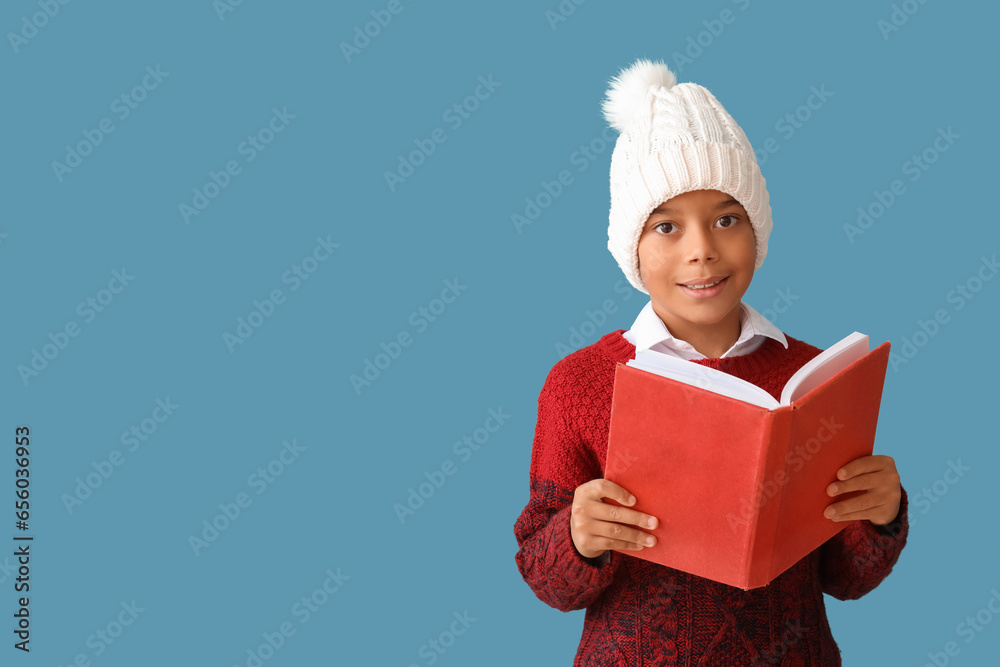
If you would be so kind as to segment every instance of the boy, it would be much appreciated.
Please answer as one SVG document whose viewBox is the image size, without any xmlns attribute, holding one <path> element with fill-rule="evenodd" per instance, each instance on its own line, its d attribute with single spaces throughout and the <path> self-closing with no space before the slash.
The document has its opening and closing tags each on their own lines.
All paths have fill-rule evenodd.
<svg viewBox="0 0 1000 667">
<path fill-rule="evenodd" d="M 613 80 L 602 109 L 608 122 L 620 132 L 611 160 L 611 203 L 608 247 L 632 285 L 650 297 L 629 331 L 617 330 L 556 363 L 541 389 L 530 472 L 530 500 L 514 526 L 519 548 L 515 558 L 522 576 L 541 600 L 562 611 L 587 608 L 583 633 L 574 665 L 629 666 L 689 665 L 729 667 L 749 665 L 839 666 L 842 662 L 825 614 L 823 592 L 839 599 L 856 599 L 872 590 L 889 574 L 908 534 L 907 499 L 891 456 L 866 456 L 846 464 L 825 491 L 832 499 L 825 516 L 850 525 L 763 588 L 745 591 L 610 550 L 639 551 L 656 539 L 643 529 L 656 527 L 658 518 L 603 502 L 608 497 L 630 506 L 636 502 L 628 490 L 603 479 L 615 364 L 634 358 L 636 350 L 649 348 L 739 376 L 778 396 L 789 376 L 821 350 L 784 334 L 741 300 L 766 253 L 772 218 L 765 183 L 744 133 L 709 91 L 693 83 L 679 84 L 665 65 L 640 59 Z M 837 494 L 863 489 L 857 497 L 837 502 Z"/>
</svg>

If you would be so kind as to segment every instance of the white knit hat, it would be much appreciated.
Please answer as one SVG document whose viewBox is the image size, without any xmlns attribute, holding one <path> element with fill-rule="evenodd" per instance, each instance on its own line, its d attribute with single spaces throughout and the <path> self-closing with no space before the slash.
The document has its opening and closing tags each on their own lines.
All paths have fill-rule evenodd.
<svg viewBox="0 0 1000 667">
<path fill-rule="evenodd" d="M 606 121 L 620 133 L 612 155 L 610 173 L 609 249 L 630 283 L 639 290 L 648 294 L 640 278 L 637 253 L 640 234 L 653 209 L 672 197 L 694 190 L 717 190 L 728 194 L 741 203 L 748 213 L 756 242 L 755 270 L 762 265 L 772 224 L 768 193 L 752 147 L 742 130 L 707 88 L 693 83 L 677 84 L 675 76 L 664 63 L 640 59 L 613 79 L 602 107 Z"/>
</svg>

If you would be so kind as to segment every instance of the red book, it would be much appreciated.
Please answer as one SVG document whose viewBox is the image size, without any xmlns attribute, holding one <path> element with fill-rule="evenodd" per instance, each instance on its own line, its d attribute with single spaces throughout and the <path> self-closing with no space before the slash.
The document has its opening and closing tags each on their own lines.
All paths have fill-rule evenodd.
<svg viewBox="0 0 1000 667">
<path fill-rule="evenodd" d="M 657 545 L 637 551 L 618 551 L 742 589 L 762 587 L 848 525 L 822 516 L 827 505 L 862 492 L 828 497 L 826 487 L 836 479 L 836 471 L 849 461 L 872 453 L 890 344 L 886 342 L 869 352 L 867 336 L 856 332 L 803 366 L 787 383 L 780 402 L 756 386 L 726 373 L 656 352 L 643 352 L 633 363 L 616 365 L 605 477 L 631 492 L 637 500 L 632 508 L 659 518 L 657 529 L 643 529 L 657 537 Z M 677 380 L 657 373 L 675 374 Z"/>
</svg>

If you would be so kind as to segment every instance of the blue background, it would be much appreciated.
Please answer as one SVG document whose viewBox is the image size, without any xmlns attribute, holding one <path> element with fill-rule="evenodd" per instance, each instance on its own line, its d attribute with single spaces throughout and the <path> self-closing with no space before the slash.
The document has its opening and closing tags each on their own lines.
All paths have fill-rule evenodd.
<svg viewBox="0 0 1000 667">
<path fill-rule="evenodd" d="M 358 3 L 245 2 L 220 11 L 215 3 L 70 2 L 46 18 L 41 1 L 15 0 L 0 10 L 4 119 L 0 273 L 4 314 L 0 494 L 14 536 L 14 428 L 31 426 L 31 653 L 13 649 L 14 582 L 9 557 L 0 573 L 2 664 L 69 665 L 81 655 L 95 665 L 177 664 L 242 665 L 284 623 L 295 630 L 262 664 L 430 665 L 427 643 L 450 629 L 456 613 L 474 619 L 435 665 L 569 665 L 580 637 L 584 612 L 563 614 L 539 602 L 515 569 L 513 524 L 528 498 L 528 470 L 539 389 L 577 330 L 589 345 L 605 332 L 630 326 L 646 297 L 628 286 L 606 248 L 610 144 L 602 146 L 601 102 L 609 79 L 639 56 L 665 60 L 679 76 L 712 89 L 760 152 L 769 137 L 779 149 L 762 160 L 775 218 L 768 257 L 744 299 L 789 334 L 824 348 L 855 329 L 914 353 L 887 376 L 875 452 L 893 455 L 911 499 L 912 532 L 892 576 L 858 602 L 826 601 L 845 665 L 921 665 L 952 640 L 961 649 L 953 664 L 986 666 L 1000 650 L 1000 618 L 966 641 L 955 628 L 985 607 L 1000 583 L 996 521 L 996 332 L 1000 279 L 987 283 L 959 308 L 952 291 L 971 280 L 1000 245 L 992 203 L 997 175 L 995 5 L 912 1 L 898 30 L 883 32 L 895 9 L 891 2 L 568 3 L 518 1 L 492 4 L 449 2 Z M 566 169 L 573 178 L 530 224 L 517 229 L 511 219 Z M 394 509 L 450 459 L 454 473 L 402 522 Z M 906 189 L 860 236 L 844 230 L 898 178 Z M 277 288 L 284 299 L 240 345 L 223 339 Z M 385 177 L 439 127 L 446 140 L 392 188 Z M 73 170 L 58 175 L 53 167 L 108 118 L 114 127 Z M 916 181 L 903 169 L 949 127 L 958 137 Z M 120 441 L 168 399 L 178 406 L 134 452 Z M 287 272 L 314 254 L 318 237 L 340 245 L 295 290 Z M 239 169 L 196 216 L 180 212 L 233 159 Z M 143 83 L 147 66 L 167 73 L 123 119 L 114 101 Z M 452 446 L 484 425 L 490 408 L 511 415 L 475 452 Z M 80 327 L 34 376 L 19 371 L 71 322 Z M 118 450 L 120 463 L 84 500 L 66 507 L 68 496 Z M 251 159 L 244 143 L 269 125 L 276 109 L 295 116 Z M 144 610 L 110 645 L 94 638 L 110 627 L 131 601 Z M 481 77 L 496 84 L 463 118 L 446 112 L 476 93 Z M 212 520 L 227 527 L 197 551 L 190 543 Z M 243 492 L 252 502 L 232 521 L 217 516 Z M 815 85 L 833 93 L 818 109 L 802 111 Z M 305 448 L 289 464 L 274 464 L 286 440 Z M 930 336 L 913 336 L 942 308 L 948 320 Z M 348 577 L 332 595 L 318 594 L 329 571 Z M 102 291 L 122 268 L 134 278 L 117 294 Z M 376 379 L 356 389 L 350 378 L 379 361 Z M 311 596 L 324 601 L 305 621 L 294 605 Z M 261 489 L 250 477 L 269 464 L 280 473 Z M 89 322 L 79 303 L 113 297 Z M 411 337 L 394 358 L 377 356 L 403 333 Z M 609 298 L 614 310 L 595 329 L 586 324 Z M 952 484 L 944 480 L 951 461 L 970 468 Z M 796 297 L 784 312 L 767 312 L 782 293 Z M 808 118 L 790 132 L 781 119 L 797 111 Z M 463 286 L 441 311 L 446 280 Z"/>
</svg>

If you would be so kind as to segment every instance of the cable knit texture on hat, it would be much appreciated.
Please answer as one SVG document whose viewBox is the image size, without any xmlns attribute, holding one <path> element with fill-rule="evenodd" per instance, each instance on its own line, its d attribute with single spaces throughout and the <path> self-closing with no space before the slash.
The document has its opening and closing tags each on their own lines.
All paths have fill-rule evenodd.
<svg viewBox="0 0 1000 667">
<path fill-rule="evenodd" d="M 612 155 L 610 177 L 609 249 L 631 284 L 648 295 L 639 275 L 637 247 L 643 226 L 654 208 L 671 198 L 689 191 L 711 189 L 727 193 L 740 202 L 748 212 L 756 241 L 756 269 L 762 265 L 772 224 L 768 193 L 753 150 L 743 131 L 707 88 L 693 83 L 676 84 L 675 76 L 664 63 L 640 59 L 613 79 L 603 104 L 604 119 L 620 133 Z"/>
</svg>

